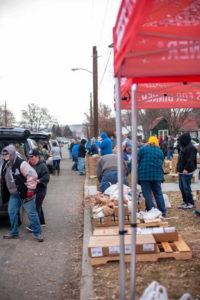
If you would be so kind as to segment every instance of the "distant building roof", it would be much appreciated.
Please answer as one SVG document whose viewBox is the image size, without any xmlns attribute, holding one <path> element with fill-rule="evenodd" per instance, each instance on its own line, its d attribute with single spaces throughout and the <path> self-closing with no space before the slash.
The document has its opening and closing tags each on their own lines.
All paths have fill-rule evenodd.
<svg viewBox="0 0 200 300">
<path fill-rule="evenodd" d="M 193 117 L 191 117 L 193 116 L 189 117 L 186 119 L 185 120 L 183 123 L 183 124 L 179 130 L 179 131 L 184 132 L 189 132 L 198 131 L 198 129 L 199 129 L 197 120 Z"/>
<path fill-rule="evenodd" d="M 153 130 L 158 124 L 160 121 L 164 119 L 164 117 L 159 117 L 154 120 L 153 121 L 149 126 L 149 130 Z"/>
</svg>

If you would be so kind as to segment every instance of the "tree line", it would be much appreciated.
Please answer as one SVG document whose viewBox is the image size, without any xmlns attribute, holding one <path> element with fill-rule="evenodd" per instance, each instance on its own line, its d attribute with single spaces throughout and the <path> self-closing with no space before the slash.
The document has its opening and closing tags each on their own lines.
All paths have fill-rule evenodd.
<svg viewBox="0 0 200 300">
<path fill-rule="evenodd" d="M 27 105 L 27 109 L 22 110 L 21 122 L 19 122 L 19 126 L 24 127 L 31 130 L 38 131 L 44 130 L 51 131 L 54 136 L 62 137 L 66 137 L 74 136 L 74 135 L 69 126 L 70 125 L 60 126 L 57 121 L 56 118 L 50 115 L 47 108 L 41 107 L 33 103 Z M 159 110 L 161 109 L 147 110 L 138 110 L 138 124 L 142 126 L 145 138 L 148 138 L 150 132 L 149 129 L 150 124 L 158 117 L 164 117 L 167 121 L 169 125 L 169 130 L 172 136 L 176 136 L 183 123 L 189 116 L 193 116 L 197 121 L 200 128 L 200 109 L 186 108 L 188 109 L 167 109 Z M 106 131 L 109 136 L 116 134 L 115 117 L 111 109 L 109 106 L 99 102 L 98 114 L 99 134 Z M 4 126 L 9 127 L 15 125 L 15 117 L 11 110 L 7 109 L 5 105 L 0 105 L 0 126 Z M 91 128 L 93 125 L 89 113 L 85 112 L 85 122 L 81 125 L 83 125 L 83 130 L 85 137 L 90 138 L 91 136 Z M 122 111 L 122 126 L 126 128 L 131 133 L 131 111 Z"/>
</svg>

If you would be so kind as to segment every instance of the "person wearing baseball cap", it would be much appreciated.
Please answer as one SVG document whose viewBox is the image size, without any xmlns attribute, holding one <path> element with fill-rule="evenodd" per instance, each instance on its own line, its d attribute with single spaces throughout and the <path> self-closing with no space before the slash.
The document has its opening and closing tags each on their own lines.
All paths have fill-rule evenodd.
<svg viewBox="0 0 200 300">
<path fill-rule="evenodd" d="M 29 153 L 29 161 L 30 165 L 34 168 L 38 176 L 36 190 L 36 200 L 35 198 L 36 207 L 39 217 L 41 226 L 45 226 L 45 222 L 44 213 L 42 207 L 43 202 L 45 198 L 47 191 L 47 185 L 50 179 L 48 167 L 47 167 L 45 162 L 44 161 L 40 159 L 40 154 L 38 150 L 39 149 L 32 149 Z M 32 230 L 31 225 L 27 227 L 26 227 L 28 231 L 32 232 Z"/>
<path fill-rule="evenodd" d="M 147 211 L 151 210 L 154 206 L 152 198 L 152 192 L 156 201 L 157 207 L 162 213 L 165 218 L 166 214 L 166 209 L 162 191 L 161 188 L 161 184 L 164 180 L 163 163 L 164 159 L 164 155 L 162 151 L 159 147 L 159 142 L 156 136 L 151 136 L 148 140 L 147 144 L 138 150 L 138 182 L 141 186 L 143 195 L 145 199 Z"/>
</svg>

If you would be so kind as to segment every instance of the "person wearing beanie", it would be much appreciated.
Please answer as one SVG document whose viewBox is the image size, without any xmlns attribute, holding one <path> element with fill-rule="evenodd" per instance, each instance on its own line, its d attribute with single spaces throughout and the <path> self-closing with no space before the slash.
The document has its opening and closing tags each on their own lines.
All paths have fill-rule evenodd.
<svg viewBox="0 0 200 300">
<path fill-rule="evenodd" d="M 159 147 L 159 142 L 156 136 L 151 136 L 148 140 L 147 144 L 138 150 L 138 182 L 141 186 L 143 195 L 145 199 L 147 211 L 151 210 L 153 207 L 152 193 L 154 195 L 158 209 L 161 211 L 163 216 L 166 217 L 166 209 L 162 191 L 161 188 L 161 183 L 164 179 L 163 174 L 164 174 L 163 169 L 163 164 L 164 156 L 162 151 Z"/>
<path fill-rule="evenodd" d="M 179 175 L 179 187 L 182 195 L 183 203 L 177 208 L 182 209 L 193 209 L 194 207 L 194 202 L 191 189 L 191 179 L 195 170 L 197 166 L 197 152 L 196 148 L 192 145 L 191 140 L 190 134 L 188 133 L 183 133 L 179 138 L 180 151 L 179 154 L 177 165 L 177 171 Z"/>
<path fill-rule="evenodd" d="M 8 233 L 2 237 L 5 239 L 13 239 L 19 237 L 18 228 L 18 220 L 19 212 L 21 205 L 25 209 L 28 216 L 32 231 L 36 238 L 39 242 L 43 242 L 43 238 L 41 234 L 41 230 L 39 218 L 36 208 L 35 201 L 35 194 L 37 182 L 38 177 L 36 171 L 32 168 L 28 162 L 18 157 L 16 151 L 15 147 L 12 145 L 8 145 L 3 149 L 1 153 L 3 157 L 3 164 L 1 168 L 1 192 L 3 203 L 8 201 L 8 212 L 11 226 Z"/>
</svg>

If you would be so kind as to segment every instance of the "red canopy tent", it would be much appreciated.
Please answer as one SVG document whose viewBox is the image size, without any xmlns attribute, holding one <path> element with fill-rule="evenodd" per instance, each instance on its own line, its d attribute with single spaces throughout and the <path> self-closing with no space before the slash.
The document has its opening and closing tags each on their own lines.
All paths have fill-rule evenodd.
<svg viewBox="0 0 200 300">
<path fill-rule="evenodd" d="M 200 82 L 168 82 L 164 83 L 160 83 L 139 83 L 137 86 L 136 96 L 137 106 L 138 109 L 154 109 L 161 108 L 165 109 L 174 108 L 200 108 Z M 130 98 L 131 90 L 131 86 L 133 82 L 132 78 L 120 78 L 121 105 L 121 109 L 127 110 L 131 109 L 131 96 Z"/>
<path fill-rule="evenodd" d="M 121 108 L 128 109 L 132 108 L 132 138 L 133 142 L 132 161 L 132 180 L 133 198 L 134 200 L 136 195 L 137 173 L 137 154 L 136 149 L 137 127 L 137 108 L 141 109 L 187 107 L 200 107 L 200 102 L 199 98 L 200 94 L 199 84 L 200 80 L 200 0 L 122 0 L 113 33 L 114 47 L 114 71 L 116 79 L 116 97 L 116 112 L 117 144 L 119 152 L 118 158 L 119 182 L 119 206 L 120 204 L 119 216 L 121 220 L 119 223 L 120 245 L 120 299 L 125 299 L 125 287 L 124 283 L 125 279 L 124 264 L 124 242 L 123 205 L 122 201 L 123 197 L 121 163 L 122 157 L 121 142 Z M 132 246 L 131 269 L 131 287 L 130 298 L 134 300 L 135 294 L 135 255 L 136 225 L 135 202 L 133 200 L 132 220 Z M 120 86 L 120 78 L 127 77 L 126 84 Z"/>
</svg>

